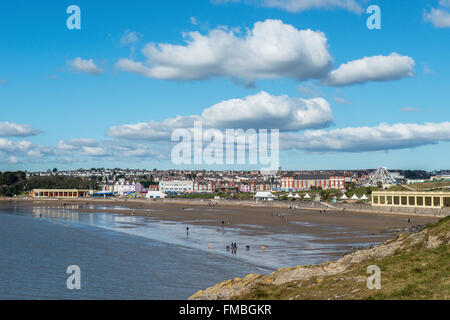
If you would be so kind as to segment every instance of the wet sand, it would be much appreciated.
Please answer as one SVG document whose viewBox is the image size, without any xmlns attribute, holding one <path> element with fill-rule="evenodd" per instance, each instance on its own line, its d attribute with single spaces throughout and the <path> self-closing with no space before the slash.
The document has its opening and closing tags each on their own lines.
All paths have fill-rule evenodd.
<svg viewBox="0 0 450 320">
<path fill-rule="evenodd" d="M 434 222 L 439 218 L 402 215 L 395 215 L 361 212 L 349 212 L 326 210 L 315 210 L 268 207 L 245 207 L 236 205 L 224 204 L 209 205 L 207 201 L 203 204 L 186 201 L 185 203 L 174 203 L 143 200 L 123 199 L 106 200 L 88 199 L 66 200 L 0 199 L 0 205 L 4 203 L 38 207 L 61 208 L 76 210 L 82 212 L 103 212 L 136 216 L 144 216 L 157 221 L 170 221 L 184 223 L 191 225 L 233 228 L 239 229 L 241 233 L 255 236 L 273 234 L 310 234 L 319 236 L 318 242 L 322 243 L 345 244 L 359 242 L 381 242 L 395 237 L 394 233 L 385 232 L 389 228 L 405 228 L 409 226 L 408 219 L 411 218 L 411 225 L 421 225 Z"/>
</svg>

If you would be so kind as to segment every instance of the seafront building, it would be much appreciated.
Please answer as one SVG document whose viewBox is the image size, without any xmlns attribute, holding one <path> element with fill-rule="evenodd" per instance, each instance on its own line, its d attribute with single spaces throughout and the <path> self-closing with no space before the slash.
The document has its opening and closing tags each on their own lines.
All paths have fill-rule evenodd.
<svg viewBox="0 0 450 320">
<path fill-rule="evenodd" d="M 345 178 L 343 174 L 299 174 L 287 174 L 281 177 L 281 190 L 288 191 L 309 190 L 313 187 L 320 187 L 324 189 L 344 189 L 345 183 Z"/>
<path fill-rule="evenodd" d="M 151 199 L 161 199 L 166 198 L 166 194 L 160 191 L 148 191 L 146 195 L 146 198 Z"/>
<path fill-rule="evenodd" d="M 159 184 L 159 191 L 166 193 L 192 193 L 193 191 L 194 186 L 193 181 L 189 180 L 171 180 L 167 181 L 160 181 Z"/>
<path fill-rule="evenodd" d="M 257 192 L 254 197 L 254 199 L 258 201 L 258 200 L 267 201 L 272 201 L 276 198 L 275 197 L 271 192 Z"/>
<path fill-rule="evenodd" d="M 383 206 L 406 207 L 438 208 L 450 207 L 450 192 L 424 192 L 402 191 L 373 191 L 372 194 L 372 206 Z"/>
<path fill-rule="evenodd" d="M 30 193 L 30 195 L 34 198 L 68 198 L 66 199 L 75 198 L 82 198 L 87 197 L 92 193 L 88 190 L 72 189 L 33 189 Z"/>
</svg>

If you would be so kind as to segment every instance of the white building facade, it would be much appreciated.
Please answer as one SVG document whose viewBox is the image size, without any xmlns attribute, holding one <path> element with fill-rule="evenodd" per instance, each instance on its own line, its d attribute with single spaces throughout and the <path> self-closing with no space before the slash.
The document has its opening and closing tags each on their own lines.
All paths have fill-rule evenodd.
<svg viewBox="0 0 450 320">
<path fill-rule="evenodd" d="M 159 184 L 159 191 L 166 193 L 192 193 L 194 189 L 194 185 L 193 181 L 185 180 L 174 180 L 170 181 L 160 181 Z"/>
</svg>

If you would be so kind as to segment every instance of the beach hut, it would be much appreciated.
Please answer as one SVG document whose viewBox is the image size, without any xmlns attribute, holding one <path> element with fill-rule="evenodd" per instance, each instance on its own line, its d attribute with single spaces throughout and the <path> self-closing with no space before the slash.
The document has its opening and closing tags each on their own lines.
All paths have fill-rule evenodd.
<svg viewBox="0 0 450 320">
<path fill-rule="evenodd" d="M 367 196 L 365 194 L 359 199 L 362 200 L 368 200 Z"/>
<path fill-rule="evenodd" d="M 305 194 L 304 199 L 311 199 L 311 197 L 307 192 L 306 195 Z"/>
<path fill-rule="evenodd" d="M 351 198 L 351 200 L 359 200 L 359 198 L 356 194 L 356 192 Z"/>
<path fill-rule="evenodd" d="M 340 199 L 343 200 L 347 200 L 348 198 L 345 194 L 345 192 Z"/>
</svg>

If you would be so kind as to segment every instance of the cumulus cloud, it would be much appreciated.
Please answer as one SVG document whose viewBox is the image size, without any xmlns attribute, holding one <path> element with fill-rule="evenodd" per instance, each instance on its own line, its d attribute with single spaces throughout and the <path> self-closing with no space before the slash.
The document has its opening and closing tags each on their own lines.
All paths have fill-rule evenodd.
<svg viewBox="0 0 450 320">
<path fill-rule="evenodd" d="M 298 91 L 299 91 L 304 95 L 310 97 L 323 97 L 324 95 L 324 94 L 319 87 L 313 84 L 309 83 L 308 85 L 302 86 L 303 85 L 298 86 Z"/>
<path fill-rule="evenodd" d="M 343 105 L 350 104 L 351 102 L 346 100 L 346 99 L 342 97 L 334 96 L 333 99 L 336 103 Z"/>
<path fill-rule="evenodd" d="M 450 28 L 450 14 L 447 10 L 441 9 L 431 8 L 431 10 L 429 11 L 425 11 L 424 14 L 424 20 L 431 23 L 437 28 Z M 442 3 L 448 6 L 448 2 L 444 3 L 445 2 Z"/>
<path fill-rule="evenodd" d="M 76 157 L 78 156 L 94 158 L 124 159 L 137 158 L 145 158 L 149 157 L 157 159 L 164 158 L 164 154 L 168 154 L 167 151 L 163 153 L 159 151 L 153 146 L 143 144 L 118 141 L 100 141 L 90 138 L 76 138 L 78 139 L 62 140 L 55 146 L 55 155 L 60 156 L 65 156 Z"/>
<path fill-rule="evenodd" d="M 256 22 L 251 30 L 247 30 L 246 34 L 242 36 L 237 30 L 229 30 L 225 28 L 217 28 L 204 35 L 196 31 L 184 34 L 186 45 L 161 44 L 150 43 L 146 45 L 142 52 L 147 59 L 145 63 L 127 59 L 121 59 L 116 63 L 116 67 L 123 71 L 133 72 L 149 78 L 172 80 L 198 80 L 216 77 L 226 77 L 232 79 L 238 79 L 250 84 L 257 79 L 271 79 L 286 77 L 298 80 L 315 79 L 323 78 L 330 71 L 332 59 L 328 51 L 327 39 L 322 32 L 309 30 L 300 30 L 279 20 L 267 20 L 263 22 Z"/>
<path fill-rule="evenodd" d="M 120 40 L 120 44 L 123 46 L 129 46 L 134 44 L 138 42 L 142 37 L 142 35 L 140 33 L 133 31 L 126 30 L 122 36 Z"/>
<path fill-rule="evenodd" d="M 365 57 L 361 59 L 351 61 L 345 64 L 341 65 L 338 69 L 334 70 L 329 74 L 328 78 L 324 80 L 324 83 L 331 86 L 342 86 L 366 83 L 370 81 L 384 81 L 395 80 L 403 78 L 412 77 L 414 74 L 415 61 L 411 58 L 407 56 L 402 56 L 396 53 L 392 53 L 387 56 L 378 55 L 380 56 Z"/>
<path fill-rule="evenodd" d="M 41 131 L 33 129 L 30 125 L 28 125 L 18 124 L 6 121 L 7 122 L 0 122 L 0 137 L 21 137 L 34 136 L 41 133 Z"/>
<path fill-rule="evenodd" d="M 51 148 L 35 144 L 29 141 L 13 141 L 5 139 L 0 138 L 0 156 L 18 157 L 37 158 L 42 158 L 43 156 L 47 156 L 52 154 Z"/>
<path fill-rule="evenodd" d="M 198 22 L 196 18 L 192 16 L 190 18 L 190 23 L 193 25 L 198 25 Z"/>
<path fill-rule="evenodd" d="M 315 9 L 342 9 L 357 13 L 359 14 L 363 12 L 361 5 L 355 0 L 262 0 L 262 5 L 266 7 L 278 8 L 292 12 L 300 12 Z"/>
<path fill-rule="evenodd" d="M 79 139 L 61 140 L 60 140 L 56 146 L 57 149 L 62 150 L 75 150 L 84 147 L 95 147 L 99 144 L 98 143 L 95 139 L 87 138 L 77 138 Z"/>
<path fill-rule="evenodd" d="M 20 160 L 13 156 L 11 156 L 8 160 L 9 163 L 12 164 L 16 164 L 20 163 Z"/>
<path fill-rule="evenodd" d="M 18 142 L 5 139 L 0 139 L 0 151 L 9 153 L 16 152 L 24 153 L 28 152 L 31 148 L 33 144 L 31 142 L 27 141 L 18 141 Z"/>
<path fill-rule="evenodd" d="M 450 8 L 450 0 L 439 0 L 439 5 L 446 8 Z"/>
<path fill-rule="evenodd" d="M 376 81 L 389 81 L 414 76 L 415 61 L 410 57 L 392 53 L 386 57 L 382 55 L 366 57 L 348 62 L 333 70 L 332 57 L 328 49 L 327 39 L 324 33 L 308 29 L 300 30 L 279 20 L 268 20 L 256 22 L 251 30 L 247 29 L 244 34 L 241 30 L 222 27 L 211 30 L 205 35 L 197 31 L 184 33 L 185 44 L 179 45 L 164 43 L 149 43 L 141 50 L 146 61 L 140 61 L 130 58 L 123 58 L 116 62 L 115 67 L 122 71 L 136 73 L 144 77 L 167 80 L 188 81 L 204 80 L 216 77 L 225 77 L 252 87 L 257 79 L 291 78 L 298 81 L 319 80 L 324 84 L 331 86 L 343 86 Z M 299 87 L 300 91 L 307 95 L 311 94 L 311 88 Z"/>
<path fill-rule="evenodd" d="M 426 65 L 424 67 L 423 73 L 424 71 L 424 74 L 434 74 L 436 73 L 435 70 L 432 69 Z"/>
<path fill-rule="evenodd" d="M 77 73 L 85 73 L 91 75 L 97 75 L 101 73 L 101 69 L 96 65 L 92 59 L 90 59 L 86 60 L 79 57 L 78 57 L 73 60 L 68 62 L 74 72 Z"/>
<path fill-rule="evenodd" d="M 231 99 L 220 102 L 204 110 L 201 115 L 181 116 L 166 119 L 160 122 L 152 121 L 111 127 L 108 131 L 109 136 L 125 139 L 140 139 L 152 141 L 169 140 L 173 130 L 179 128 L 192 128 L 195 121 L 202 121 L 204 127 L 219 129 L 243 129 L 256 128 L 278 129 L 282 131 L 295 131 L 305 129 L 326 127 L 333 122 L 333 116 L 329 103 L 323 98 L 306 99 L 292 98 L 285 95 L 279 96 L 273 96 L 263 91 L 255 95 L 250 95 L 243 99 Z"/>
<path fill-rule="evenodd" d="M 202 116 L 203 121 L 207 126 L 220 129 L 227 128 L 241 128 L 245 129 L 250 128 L 267 128 L 280 129 L 280 131 L 295 131 L 307 128 L 314 128 L 323 127 L 329 125 L 333 120 L 332 112 L 329 103 L 323 98 L 306 99 L 292 98 L 285 95 L 279 96 L 273 96 L 263 91 L 258 94 L 249 96 L 244 99 L 234 99 L 223 101 L 203 111 Z"/>
<path fill-rule="evenodd" d="M 350 152 L 381 151 L 419 147 L 425 145 L 436 144 L 439 142 L 450 141 L 450 122 L 443 122 L 441 123 L 409 124 L 397 124 L 391 125 L 383 123 L 375 127 L 353 127 L 331 130 L 327 131 L 323 130 L 308 130 L 302 135 L 285 133 L 282 138 L 280 137 L 282 149 L 296 149 L 314 152 Z"/>
<path fill-rule="evenodd" d="M 358 14 L 363 12 L 361 5 L 355 0 L 252 0 L 254 1 L 246 0 L 212 0 L 212 2 L 218 4 L 222 3 L 235 2 L 242 2 L 252 4 L 254 4 L 265 7 L 276 8 L 284 10 L 291 12 L 301 12 L 314 9 L 343 9 L 352 12 L 359 13 Z"/>
</svg>

